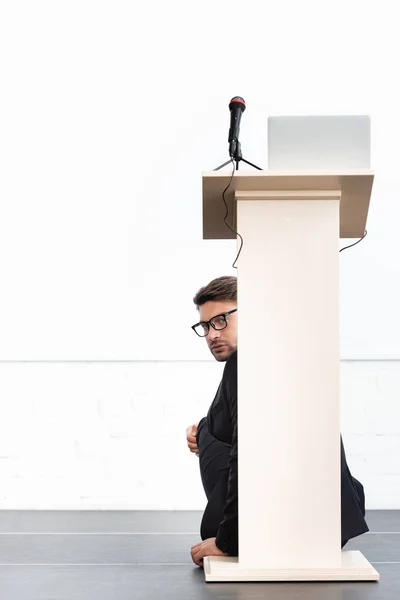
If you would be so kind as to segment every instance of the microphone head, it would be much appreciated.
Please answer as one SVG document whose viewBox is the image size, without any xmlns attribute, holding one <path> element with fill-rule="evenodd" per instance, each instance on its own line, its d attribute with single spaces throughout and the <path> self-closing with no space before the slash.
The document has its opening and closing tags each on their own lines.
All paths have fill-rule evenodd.
<svg viewBox="0 0 400 600">
<path fill-rule="evenodd" d="M 229 110 L 232 110 L 233 108 L 237 108 L 244 112 L 246 108 L 246 106 L 245 102 L 243 98 L 239 96 L 234 96 L 231 100 L 229 104 Z"/>
</svg>

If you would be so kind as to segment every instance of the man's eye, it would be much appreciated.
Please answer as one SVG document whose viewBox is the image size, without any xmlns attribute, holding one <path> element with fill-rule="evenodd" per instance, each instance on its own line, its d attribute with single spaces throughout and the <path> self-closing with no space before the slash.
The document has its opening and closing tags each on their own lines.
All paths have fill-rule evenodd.
<svg viewBox="0 0 400 600">
<path fill-rule="evenodd" d="M 213 320 L 214 324 L 218 327 L 220 327 L 225 324 L 225 320 L 224 317 L 220 316 L 221 317 L 218 317 Z"/>
</svg>

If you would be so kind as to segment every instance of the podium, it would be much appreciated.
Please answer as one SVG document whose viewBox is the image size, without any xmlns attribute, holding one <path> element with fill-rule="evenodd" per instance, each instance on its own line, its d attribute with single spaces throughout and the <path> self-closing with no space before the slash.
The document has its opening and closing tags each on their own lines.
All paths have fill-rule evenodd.
<svg viewBox="0 0 400 600">
<path fill-rule="evenodd" d="M 229 208 L 228 222 L 243 236 L 243 246 L 238 262 L 238 441 L 239 557 L 205 557 L 204 562 L 206 582 L 239 581 L 378 581 L 379 574 L 360 552 L 341 551 L 339 301 L 338 292 L 339 239 L 363 237 L 365 228 L 374 174 L 368 169 L 330 170 L 236 171 L 225 197 Z M 212 171 L 203 173 L 203 239 L 236 238 L 224 223 L 225 207 L 221 196 L 231 177 L 231 172 Z"/>
</svg>

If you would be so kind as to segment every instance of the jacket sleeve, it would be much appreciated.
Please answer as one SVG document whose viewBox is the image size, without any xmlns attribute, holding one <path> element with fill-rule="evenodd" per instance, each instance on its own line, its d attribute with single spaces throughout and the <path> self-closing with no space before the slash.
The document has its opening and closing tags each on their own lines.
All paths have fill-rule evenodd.
<svg viewBox="0 0 400 600">
<path fill-rule="evenodd" d="M 238 556 L 238 451 L 237 428 L 237 354 L 236 352 L 228 359 L 223 375 L 222 384 L 229 410 L 232 430 L 232 438 L 229 465 L 229 471 L 226 500 L 224 505 L 223 518 L 219 526 L 215 542 L 218 548 L 231 556 Z"/>
</svg>

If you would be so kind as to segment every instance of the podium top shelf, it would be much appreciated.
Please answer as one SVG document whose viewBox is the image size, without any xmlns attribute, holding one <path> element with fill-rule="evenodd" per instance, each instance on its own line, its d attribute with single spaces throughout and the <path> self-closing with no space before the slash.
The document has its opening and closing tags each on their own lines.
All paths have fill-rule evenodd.
<svg viewBox="0 0 400 600">
<path fill-rule="evenodd" d="M 292 171 L 288 172 L 280 171 L 235 171 L 231 185 L 225 195 L 229 211 L 228 223 L 235 224 L 236 217 L 235 192 L 248 191 L 252 192 L 313 191 L 340 191 L 340 238 L 355 238 L 362 237 L 365 231 L 374 175 L 372 170 L 327 171 Z M 235 239 L 236 235 L 227 228 L 224 222 L 226 209 L 222 199 L 222 193 L 229 183 L 232 173 L 228 171 L 208 171 L 203 173 L 203 239 Z"/>
</svg>

